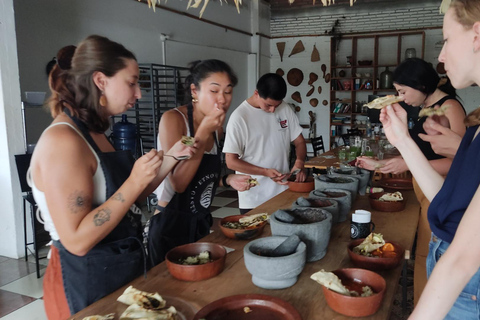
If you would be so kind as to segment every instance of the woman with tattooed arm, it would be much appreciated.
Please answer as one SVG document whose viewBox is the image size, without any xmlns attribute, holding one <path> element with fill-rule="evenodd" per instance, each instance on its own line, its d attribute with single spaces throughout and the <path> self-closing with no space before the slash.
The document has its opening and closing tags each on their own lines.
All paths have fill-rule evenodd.
<svg viewBox="0 0 480 320">
<path fill-rule="evenodd" d="M 33 154 L 28 177 L 34 196 L 45 222 L 45 228 L 50 234 L 53 241 L 51 256 L 44 279 L 44 302 L 48 319 L 65 319 L 142 274 L 147 269 L 145 252 L 142 243 L 141 213 L 135 203 L 150 194 L 178 162 L 172 157 L 163 159 L 163 152 L 152 150 L 135 161 L 129 151 L 115 151 L 104 133 L 109 127 L 109 117 L 120 114 L 133 107 L 141 95 L 138 83 L 139 69 L 135 56 L 122 45 L 100 36 L 89 36 L 77 46 L 68 46 L 59 51 L 56 65 L 48 76 L 51 93 L 49 107 L 54 120 L 41 136 Z M 185 155 L 192 156 L 196 147 L 186 147 L 179 142 L 165 153 L 177 156 Z"/>
</svg>

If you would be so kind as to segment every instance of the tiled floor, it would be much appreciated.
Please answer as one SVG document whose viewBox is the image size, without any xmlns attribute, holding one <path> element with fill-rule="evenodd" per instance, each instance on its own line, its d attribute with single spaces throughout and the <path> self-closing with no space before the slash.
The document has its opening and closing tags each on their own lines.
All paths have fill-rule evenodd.
<svg viewBox="0 0 480 320">
<path fill-rule="evenodd" d="M 0 256 L 0 320 L 45 320 L 47 319 L 44 309 L 42 297 L 43 297 L 43 276 L 47 262 L 46 258 L 40 260 L 42 277 L 37 279 L 36 274 L 36 270 L 33 257 L 30 255 L 27 263 L 24 259 L 12 259 Z M 231 215 L 239 214 L 238 205 L 237 192 L 230 190 L 225 190 L 219 189 L 212 205 L 211 210 L 215 221 L 214 226 L 217 226 L 219 218 Z M 408 306 L 406 312 L 402 311 L 401 306 L 401 285 L 397 293 L 390 320 L 401 320 L 406 319 L 411 311 L 412 298 L 413 294 L 411 282 L 408 291 Z M 41 251 L 41 255 L 44 255 L 46 250 L 46 248 Z"/>
</svg>

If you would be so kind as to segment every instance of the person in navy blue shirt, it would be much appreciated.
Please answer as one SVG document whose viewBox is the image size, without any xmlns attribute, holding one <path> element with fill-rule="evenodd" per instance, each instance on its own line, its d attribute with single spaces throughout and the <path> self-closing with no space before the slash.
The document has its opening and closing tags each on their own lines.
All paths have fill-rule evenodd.
<svg viewBox="0 0 480 320">
<path fill-rule="evenodd" d="M 409 319 L 480 319 L 480 187 L 480 140 L 477 136 L 480 122 L 480 107 L 467 116 L 465 123 L 468 128 L 457 150 L 447 177 L 443 178 L 430 164 L 408 133 L 406 112 L 400 105 L 395 104 L 382 110 L 380 116 L 388 139 L 400 152 L 425 195 L 431 201 L 428 217 L 432 233 L 427 261 L 428 282 L 418 304 Z M 445 64 L 445 68 L 453 86 L 457 89 L 480 83 L 480 2 L 476 0 L 452 0 L 445 15 L 443 28 L 444 44 L 438 60 Z M 430 130 L 426 131 L 430 134 L 436 134 Z"/>
</svg>

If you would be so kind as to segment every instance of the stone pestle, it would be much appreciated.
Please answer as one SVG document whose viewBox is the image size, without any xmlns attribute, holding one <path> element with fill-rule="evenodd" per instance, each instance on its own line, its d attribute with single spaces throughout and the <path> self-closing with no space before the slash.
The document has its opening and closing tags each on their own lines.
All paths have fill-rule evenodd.
<svg viewBox="0 0 480 320">
<path fill-rule="evenodd" d="M 283 210 L 279 209 L 274 214 L 277 219 L 285 223 L 290 223 L 294 222 L 295 218 L 294 216 Z"/>
<path fill-rule="evenodd" d="M 301 240 L 297 235 L 293 234 L 288 237 L 279 245 L 274 249 L 271 251 L 270 256 L 274 257 L 278 257 L 285 256 L 292 254 L 296 251 L 297 247 L 301 241 Z"/>
</svg>

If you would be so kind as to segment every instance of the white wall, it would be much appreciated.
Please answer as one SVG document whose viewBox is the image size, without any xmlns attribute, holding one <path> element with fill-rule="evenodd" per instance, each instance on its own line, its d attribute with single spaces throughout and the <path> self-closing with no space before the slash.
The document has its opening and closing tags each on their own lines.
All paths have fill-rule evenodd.
<svg viewBox="0 0 480 320">
<path fill-rule="evenodd" d="M 18 177 L 14 160 L 14 154 L 24 153 L 20 108 L 14 108 L 20 105 L 19 74 L 18 69 L 13 6 L 13 0 L 1 0 L 0 5 L 0 119 L 0 163 L 0 201 L 1 205 L 0 216 L 0 255 L 12 257 L 18 257 L 23 250 L 23 234 L 22 201 Z"/>
<path fill-rule="evenodd" d="M 132 0 L 44 0 L 40 1 L 2 0 L 0 4 L 1 51 L 0 64 L 2 87 L 0 94 L 0 138 L 2 149 L 10 151 L 0 155 L 0 202 L 2 206 L 0 213 L 0 255 L 18 257 L 23 255 L 23 221 L 21 217 L 21 199 L 13 154 L 24 152 L 20 99 L 26 91 L 48 91 L 47 77 L 45 67 L 61 47 L 77 43 L 90 34 L 104 35 L 123 44 L 135 53 L 140 63 L 165 63 L 170 65 L 185 66 L 192 60 L 212 58 L 222 59 L 230 64 L 239 77 L 239 83 L 235 90 L 230 112 L 252 93 L 248 89 L 248 79 L 256 79 L 250 75 L 256 71 L 249 69 L 248 58 L 253 54 L 263 57 L 269 57 L 269 46 L 263 41 L 254 51 L 251 46 L 252 24 L 258 25 L 256 32 L 269 34 L 268 5 L 261 0 L 253 14 L 249 2 L 245 0 L 239 15 L 231 0 L 228 4 L 211 1 L 203 16 L 204 21 L 157 8 L 155 13 L 143 3 Z M 187 1 L 174 0 L 160 3 L 169 8 L 197 16 L 200 9 L 186 10 Z M 39 132 L 48 125 L 48 120 L 38 121 L 31 132 Z M 160 34 L 165 34 L 170 37 L 166 42 L 166 57 L 163 56 Z M 259 70 L 269 70 L 269 59 L 260 58 Z M 206 23 L 206 19 L 247 33 L 237 32 L 224 27 Z M 260 52 L 265 46 L 268 51 Z"/>
<path fill-rule="evenodd" d="M 285 101 L 296 106 L 300 106 L 301 110 L 297 114 L 301 124 L 309 124 L 310 120 L 308 113 L 312 110 L 316 115 L 316 124 L 317 136 L 323 135 L 326 149 L 327 151 L 329 146 L 328 142 L 330 123 L 330 117 L 329 104 L 323 105 L 323 100 L 330 101 L 330 93 L 329 89 L 330 85 L 326 83 L 321 70 L 322 63 L 327 67 L 326 73 L 330 72 L 330 36 L 319 36 L 317 37 L 297 37 L 273 39 L 271 42 L 271 72 L 275 72 L 279 68 L 283 69 L 284 74 L 283 78 L 287 81 L 287 95 Z M 302 83 L 296 87 L 289 84 L 287 80 L 288 72 L 293 68 L 297 68 L 302 71 L 304 77 Z M 311 88 L 308 84 L 310 75 L 313 71 L 319 78 L 313 83 L 314 91 L 312 95 L 308 97 L 305 96 Z M 305 51 L 289 56 L 293 48 L 298 41 L 302 41 Z M 311 56 L 314 44 L 320 53 L 320 61 L 315 62 L 311 62 Z M 279 52 L 276 44 L 280 42 L 285 42 L 285 49 L 283 55 L 283 61 L 281 61 Z M 301 93 L 302 103 L 299 103 L 292 99 L 292 94 L 297 91 Z M 319 103 L 316 107 L 311 106 L 310 100 L 314 98 L 318 99 Z M 308 137 L 308 130 L 304 130 L 304 136 Z M 322 89 L 321 95 L 318 92 L 319 85 Z"/>
</svg>

